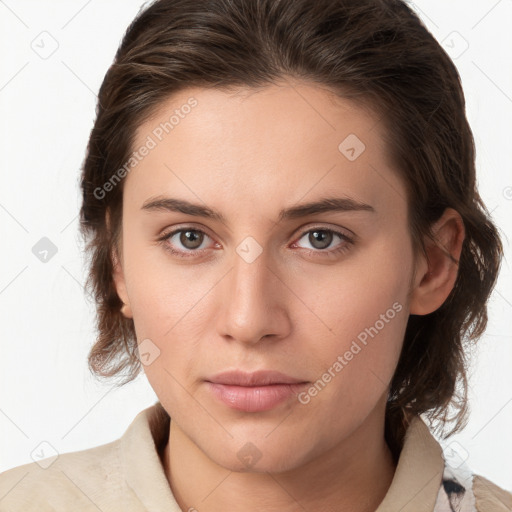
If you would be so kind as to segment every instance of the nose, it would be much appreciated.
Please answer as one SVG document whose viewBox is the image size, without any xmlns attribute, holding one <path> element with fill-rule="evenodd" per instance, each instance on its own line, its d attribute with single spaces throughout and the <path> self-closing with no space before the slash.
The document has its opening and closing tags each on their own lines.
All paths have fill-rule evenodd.
<svg viewBox="0 0 512 512">
<path fill-rule="evenodd" d="M 267 256 L 264 252 L 251 262 L 235 253 L 233 266 L 221 285 L 219 300 L 219 314 L 217 318 L 217 327 L 219 334 L 226 339 L 250 345 L 254 345 L 264 338 L 280 339 L 286 337 L 291 329 L 286 300 L 290 300 L 291 293 L 277 272 L 270 267 Z"/>
</svg>

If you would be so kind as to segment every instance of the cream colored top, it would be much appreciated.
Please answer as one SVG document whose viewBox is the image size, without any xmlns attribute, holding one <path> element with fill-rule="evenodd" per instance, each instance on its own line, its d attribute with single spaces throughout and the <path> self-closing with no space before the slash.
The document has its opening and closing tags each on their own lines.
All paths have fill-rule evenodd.
<svg viewBox="0 0 512 512">
<path fill-rule="evenodd" d="M 159 454 L 166 444 L 168 432 L 168 424 L 163 425 L 162 409 L 159 402 L 139 413 L 120 439 L 97 447 L 71 453 L 61 454 L 45 469 L 46 463 L 39 461 L 17 467 L 0 474 L 0 512 L 61 511 L 182 512 L 174 498 L 163 468 Z M 408 428 L 392 483 L 376 512 L 442 512 L 474 510 L 478 512 L 512 512 L 512 493 L 506 491 L 481 476 L 474 476 L 472 489 L 467 489 L 466 496 L 470 497 L 465 505 L 448 504 L 447 494 L 443 492 L 443 474 L 445 467 L 442 449 L 420 417 L 415 417 Z"/>
</svg>

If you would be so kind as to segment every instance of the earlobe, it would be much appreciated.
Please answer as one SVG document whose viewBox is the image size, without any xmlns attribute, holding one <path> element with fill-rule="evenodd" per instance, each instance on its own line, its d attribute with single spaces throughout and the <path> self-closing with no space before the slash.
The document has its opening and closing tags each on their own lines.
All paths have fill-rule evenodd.
<svg viewBox="0 0 512 512">
<path fill-rule="evenodd" d="M 433 239 L 427 237 L 425 241 L 425 250 L 427 258 L 422 258 L 418 264 L 416 281 L 411 295 L 410 314 L 425 315 L 437 310 L 445 301 L 454 287 L 458 272 L 458 264 L 465 235 L 464 225 L 460 214 L 452 208 L 447 208 L 441 217 L 432 227 Z"/>
<path fill-rule="evenodd" d="M 113 248 L 111 255 L 113 267 L 113 279 L 116 289 L 117 293 L 123 304 L 120 311 L 125 317 L 129 318 L 133 318 L 129 300 L 127 292 L 125 279 L 123 270 L 122 265 L 118 256 L 115 248 Z"/>
<path fill-rule="evenodd" d="M 133 318 L 133 316 L 130 305 L 128 304 L 123 304 L 123 305 L 120 310 L 123 315 L 127 318 Z"/>
<path fill-rule="evenodd" d="M 123 304 L 120 310 L 123 315 L 127 318 L 133 318 L 130 303 L 128 296 L 122 263 L 121 259 L 118 255 L 118 249 L 114 246 L 110 254 L 112 263 L 113 272 L 113 276 L 112 276 L 117 293 Z M 107 229 L 110 233 L 110 212 L 106 211 L 106 223 Z"/>
</svg>

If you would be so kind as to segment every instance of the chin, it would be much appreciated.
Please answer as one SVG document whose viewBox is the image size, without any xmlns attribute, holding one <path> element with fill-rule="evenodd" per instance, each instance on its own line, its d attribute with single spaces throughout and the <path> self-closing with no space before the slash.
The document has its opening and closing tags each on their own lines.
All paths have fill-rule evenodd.
<svg viewBox="0 0 512 512">
<path fill-rule="evenodd" d="M 276 442 L 271 442 L 263 440 L 254 442 L 248 441 L 244 443 L 237 440 L 232 445 L 206 453 L 215 463 L 231 471 L 243 473 L 279 473 L 293 470 L 306 462 L 307 454 L 297 451 L 297 443 L 293 442 L 291 436 L 285 440 L 276 438 Z"/>
</svg>

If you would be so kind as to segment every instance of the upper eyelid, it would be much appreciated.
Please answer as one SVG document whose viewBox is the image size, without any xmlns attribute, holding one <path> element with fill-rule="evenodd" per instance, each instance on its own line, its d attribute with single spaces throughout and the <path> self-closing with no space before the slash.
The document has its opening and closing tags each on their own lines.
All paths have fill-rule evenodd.
<svg viewBox="0 0 512 512">
<path fill-rule="evenodd" d="M 333 227 L 318 225 L 319 224 L 308 227 L 304 227 L 294 230 L 294 233 L 300 234 L 302 236 L 309 231 L 317 229 L 326 231 L 341 232 L 340 234 L 345 234 L 350 237 L 356 237 L 355 233 L 347 228 L 341 227 Z M 168 232 L 165 228 L 162 232 L 164 234 L 161 236 L 167 236 L 171 234 L 175 234 L 177 232 L 188 230 L 201 232 L 213 238 L 208 232 L 207 228 L 201 227 L 197 227 L 192 224 L 186 224 L 182 226 L 175 226 L 169 229 Z"/>
<path fill-rule="evenodd" d="M 213 238 L 204 228 L 196 227 L 192 225 L 185 225 L 183 226 L 173 227 L 168 230 L 164 229 L 161 235 L 159 235 L 159 239 L 165 238 L 169 238 L 180 232 L 185 231 L 195 231 L 203 233 L 209 237 L 213 240 Z"/>
<path fill-rule="evenodd" d="M 298 235 L 302 236 L 316 229 L 320 231 L 327 231 L 340 232 L 340 234 L 345 235 L 349 237 L 353 237 L 357 236 L 348 228 L 323 226 L 317 225 L 315 226 L 299 228 L 293 231 Z M 198 231 L 207 235 L 211 238 L 213 238 L 208 232 L 208 230 L 202 227 L 197 227 L 191 224 L 186 224 L 183 226 L 175 226 L 168 231 L 164 229 L 161 236 L 167 236 L 178 233 L 181 231 L 186 231 L 187 229 L 190 231 Z"/>
</svg>

